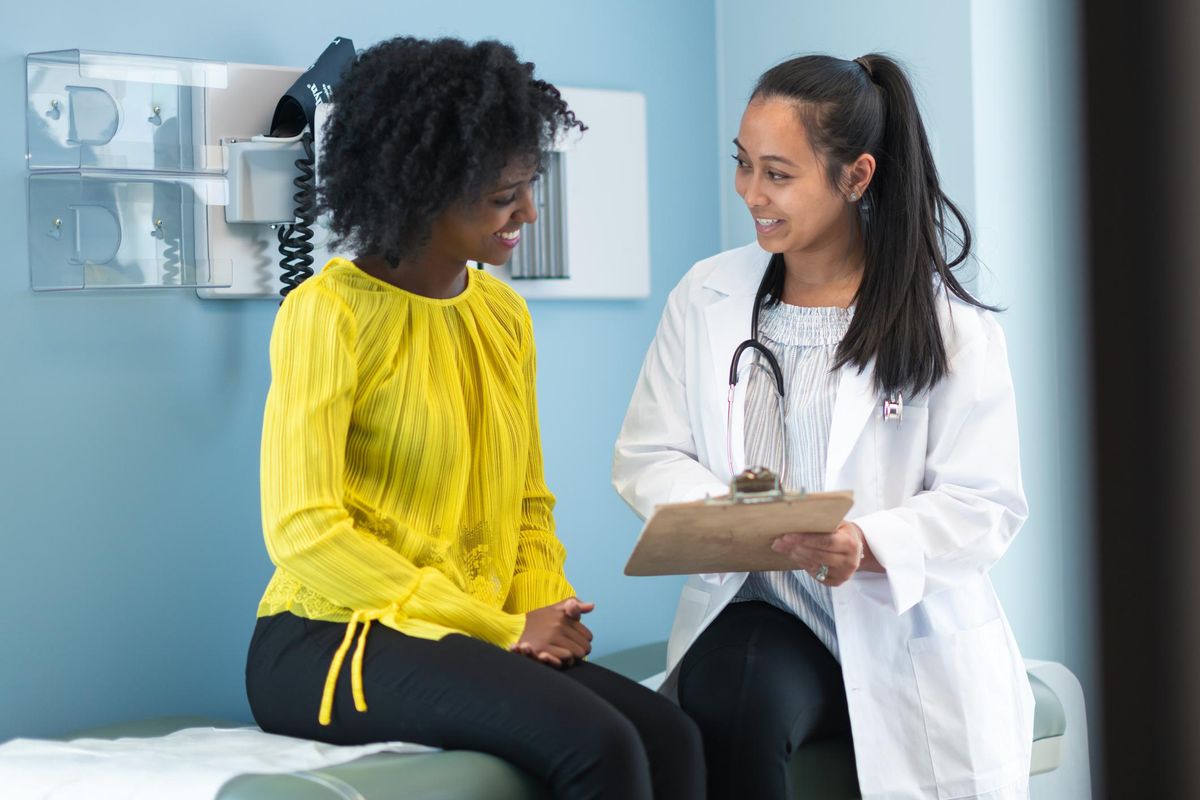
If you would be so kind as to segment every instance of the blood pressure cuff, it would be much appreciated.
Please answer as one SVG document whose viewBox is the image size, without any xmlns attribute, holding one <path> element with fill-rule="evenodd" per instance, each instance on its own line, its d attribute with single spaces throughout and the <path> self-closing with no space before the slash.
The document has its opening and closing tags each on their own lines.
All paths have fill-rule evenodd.
<svg viewBox="0 0 1200 800">
<path fill-rule="evenodd" d="M 317 105 L 333 101 L 334 90 L 346 68 L 356 59 L 356 53 L 351 39 L 340 37 L 334 39 L 321 55 L 292 86 L 278 103 L 272 120 L 270 135 L 274 137 L 291 137 L 300 134 L 305 128 L 313 125 Z"/>
</svg>

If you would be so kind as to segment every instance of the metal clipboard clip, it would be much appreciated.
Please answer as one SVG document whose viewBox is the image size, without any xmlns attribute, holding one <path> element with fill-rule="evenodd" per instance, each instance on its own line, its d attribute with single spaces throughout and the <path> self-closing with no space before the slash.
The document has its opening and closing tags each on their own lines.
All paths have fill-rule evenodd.
<svg viewBox="0 0 1200 800">
<path fill-rule="evenodd" d="M 785 491 L 780 485 L 778 477 L 767 467 L 755 467 L 746 469 L 734 476 L 730 483 L 730 490 L 728 495 L 705 498 L 708 505 L 741 505 L 770 502 L 804 497 L 805 492 L 793 493 Z"/>
</svg>

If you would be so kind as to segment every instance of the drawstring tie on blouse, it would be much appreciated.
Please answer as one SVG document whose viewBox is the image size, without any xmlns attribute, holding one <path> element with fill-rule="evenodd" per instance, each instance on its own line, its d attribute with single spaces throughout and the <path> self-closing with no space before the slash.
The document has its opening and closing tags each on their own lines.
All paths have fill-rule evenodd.
<svg viewBox="0 0 1200 800">
<path fill-rule="evenodd" d="M 390 608 L 370 610 L 357 610 L 353 612 L 347 626 L 345 635 L 341 644 L 335 653 L 326 679 L 319 712 L 319 723 L 323 726 L 331 725 L 332 709 L 337 681 L 346 655 L 353 641 L 356 628 L 360 621 L 363 625 L 351 662 L 351 684 L 355 708 L 359 712 L 367 712 L 367 706 L 363 687 L 362 668 L 367 635 L 373 620 L 379 619 L 396 609 Z"/>
</svg>

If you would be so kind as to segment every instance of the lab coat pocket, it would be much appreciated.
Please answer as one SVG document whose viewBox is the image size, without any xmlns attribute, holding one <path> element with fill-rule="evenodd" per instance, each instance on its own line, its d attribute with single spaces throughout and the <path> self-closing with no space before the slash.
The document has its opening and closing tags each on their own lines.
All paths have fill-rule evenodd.
<svg viewBox="0 0 1200 800">
<path fill-rule="evenodd" d="M 933 770 L 941 799 L 963 797 L 998 789 L 1027 773 L 1028 764 L 1022 764 L 1026 748 L 1021 735 L 1024 728 L 1020 723 L 1022 708 L 1014 686 L 1004 622 L 998 618 L 979 627 L 954 633 L 909 640 L 908 648 L 917 683 Z"/>
</svg>

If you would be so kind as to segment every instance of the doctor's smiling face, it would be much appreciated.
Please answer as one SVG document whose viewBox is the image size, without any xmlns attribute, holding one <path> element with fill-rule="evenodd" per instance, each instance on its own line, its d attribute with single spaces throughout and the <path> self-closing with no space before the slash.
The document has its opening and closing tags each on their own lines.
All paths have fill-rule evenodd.
<svg viewBox="0 0 1200 800">
<path fill-rule="evenodd" d="M 814 253 L 847 246 L 856 232 L 857 213 L 850 193 L 857 191 L 861 195 L 875 165 L 870 156 L 861 156 L 860 161 L 841 169 L 836 182 L 831 180 L 823 159 L 810 142 L 796 103 L 786 99 L 757 97 L 749 103 L 743 115 L 737 137 L 734 141 L 736 166 L 735 187 L 754 218 L 759 245 L 771 253 Z M 869 164 L 860 163 L 862 159 L 870 160 Z"/>
</svg>

